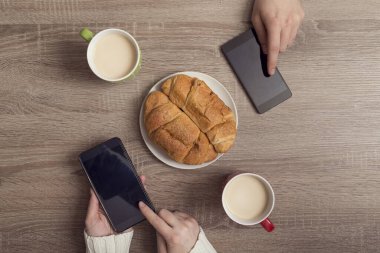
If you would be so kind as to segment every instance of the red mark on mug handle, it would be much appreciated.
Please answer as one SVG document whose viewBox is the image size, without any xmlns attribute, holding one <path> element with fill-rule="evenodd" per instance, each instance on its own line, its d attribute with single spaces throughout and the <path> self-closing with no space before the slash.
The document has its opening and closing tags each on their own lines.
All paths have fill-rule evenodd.
<svg viewBox="0 0 380 253">
<path fill-rule="evenodd" d="M 275 227 L 273 223 L 268 219 L 270 218 L 267 218 L 260 223 L 264 229 L 268 232 L 272 232 L 273 231 Z"/>
</svg>

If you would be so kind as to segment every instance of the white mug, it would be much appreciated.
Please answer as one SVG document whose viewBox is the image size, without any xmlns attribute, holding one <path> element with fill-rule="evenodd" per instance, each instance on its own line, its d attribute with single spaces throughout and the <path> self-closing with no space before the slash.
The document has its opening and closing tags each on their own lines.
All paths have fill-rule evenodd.
<svg viewBox="0 0 380 253">
<path fill-rule="evenodd" d="M 266 230 L 269 232 L 273 231 L 274 227 L 275 227 L 273 223 L 268 218 L 272 211 L 274 207 L 275 201 L 275 197 L 274 192 L 271 186 L 268 181 L 264 178 L 256 174 L 250 173 L 238 172 L 232 174 L 228 176 L 226 180 L 223 188 L 222 199 L 222 203 L 224 210 L 230 219 L 239 224 L 248 226 L 251 225 L 261 224 L 264 228 Z M 234 180 L 239 177 L 243 177 L 246 176 L 252 176 L 259 180 L 264 186 L 266 190 L 267 196 L 267 204 L 265 209 L 259 216 L 249 220 L 243 219 L 235 215 L 228 209 L 225 198 L 225 190 L 230 183 Z"/>
<path fill-rule="evenodd" d="M 83 28 L 80 33 L 80 36 L 89 43 L 87 50 L 87 59 L 89 66 L 94 74 L 100 78 L 106 81 L 112 82 L 116 82 L 125 80 L 130 79 L 137 75 L 141 67 L 141 52 L 138 44 L 134 37 L 124 30 L 113 28 L 106 29 L 96 34 L 95 34 L 87 28 Z M 136 51 L 136 61 L 131 71 L 124 76 L 120 78 L 114 79 L 110 79 L 103 76 L 97 70 L 94 63 L 93 58 L 93 52 L 96 44 L 99 39 L 111 33 L 117 33 L 125 36 L 134 47 Z"/>
</svg>

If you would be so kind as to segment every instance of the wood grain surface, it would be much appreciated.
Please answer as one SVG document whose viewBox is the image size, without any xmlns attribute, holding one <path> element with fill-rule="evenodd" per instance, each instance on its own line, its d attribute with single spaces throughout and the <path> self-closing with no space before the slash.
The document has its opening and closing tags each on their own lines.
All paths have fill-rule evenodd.
<svg viewBox="0 0 380 253">
<path fill-rule="evenodd" d="M 89 195 L 89 184 L 76 158 L 80 152 L 111 137 L 120 136 L 139 172 L 147 176 L 149 194 L 157 207 L 182 210 L 195 216 L 205 231 L 208 238 L 219 252 L 379 252 L 380 245 L 380 2 L 376 0 L 304 0 L 306 16 L 294 46 L 280 56 L 279 68 L 294 94 L 291 99 L 263 115 L 257 115 L 221 53 L 220 44 L 246 30 L 250 24 L 251 0 L 218 0 L 208 1 L 160 0 L 104 1 L 84 0 L 24 1 L 2 0 L 0 4 L 0 252 L 84 252 L 83 226 Z M 238 138 L 232 150 L 211 166 L 195 171 L 176 170 L 163 164 L 152 155 L 143 142 L 139 131 L 138 116 L 142 100 L 152 85 L 158 80 L 171 73 L 186 70 L 200 71 L 215 77 L 230 91 L 237 105 L 239 116 Z M 88 68 L 86 60 L 86 43 L 77 35 L 84 25 L 96 31 L 111 27 L 125 29 L 135 36 L 141 46 L 143 58 L 141 73 L 132 81 L 113 86 L 96 78 Z M 221 184 L 226 175 L 237 170 L 248 171 L 262 175 L 270 181 L 276 194 L 276 204 L 270 219 L 278 226 L 273 233 L 266 233 L 260 226 L 248 227 L 239 226 L 228 220 L 221 207 Z M 135 228 L 131 252 L 156 252 L 155 233 L 146 222 Z"/>
</svg>

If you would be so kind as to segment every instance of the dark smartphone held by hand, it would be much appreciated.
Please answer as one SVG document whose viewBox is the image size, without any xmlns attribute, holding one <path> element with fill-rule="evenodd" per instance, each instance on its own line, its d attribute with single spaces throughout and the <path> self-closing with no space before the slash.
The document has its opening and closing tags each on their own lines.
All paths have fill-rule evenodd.
<svg viewBox="0 0 380 253">
<path fill-rule="evenodd" d="M 134 167 L 131 160 L 126 151 L 120 139 L 115 137 L 99 145 L 80 154 L 79 159 L 84 170 L 113 228 L 117 232 L 121 232 L 131 227 L 140 222 L 145 220 L 138 206 L 139 201 L 143 201 L 153 210 L 155 210 Z"/>
<path fill-rule="evenodd" d="M 222 51 L 246 92 L 259 114 L 263 113 L 280 104 L 292 96 L 292 94 L 286 83 L 277 68 L 274 74 L 270 76 L 267 70 L 267 56 L 262 51 L 258 42 L 257 38 L 253 29 L 249 29 L 249 30 L 230 40 L 221 47 Z"/>
</svg>

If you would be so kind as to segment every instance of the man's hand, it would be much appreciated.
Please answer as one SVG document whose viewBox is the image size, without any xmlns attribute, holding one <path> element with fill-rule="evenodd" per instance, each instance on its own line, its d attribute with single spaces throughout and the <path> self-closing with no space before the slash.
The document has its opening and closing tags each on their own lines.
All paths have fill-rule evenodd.
<svg viewBox="0 0 380 253">
<path fill-rule="evenodd" d="M 199 226 L 197 222 L 194 218 L 187 214 L 178 211 L 172 212 L 165 209 L 161 209 L 158 214 L 154 213 L 147 205 L 140 201 L 139 206 L 141 211 L 151 225 L 156 229 L 157 237 L 157 241 L 158 253 L 187 253 L 191 251 L 197 241 L 200 230 Z"/>
<path fill-rule="evenodd" d="M 304 12 L 300 0 L 255 0 L 253 7 L 252 18 L 252 22 L 256 32 L 263 51 L 264 53 L 268 55 L 267 62 L 268 73 L 272 76 L 275 72 L 279 52 L 284 52 L 294 41 L 301 23 L 304 17 Z"/>
</svg>

